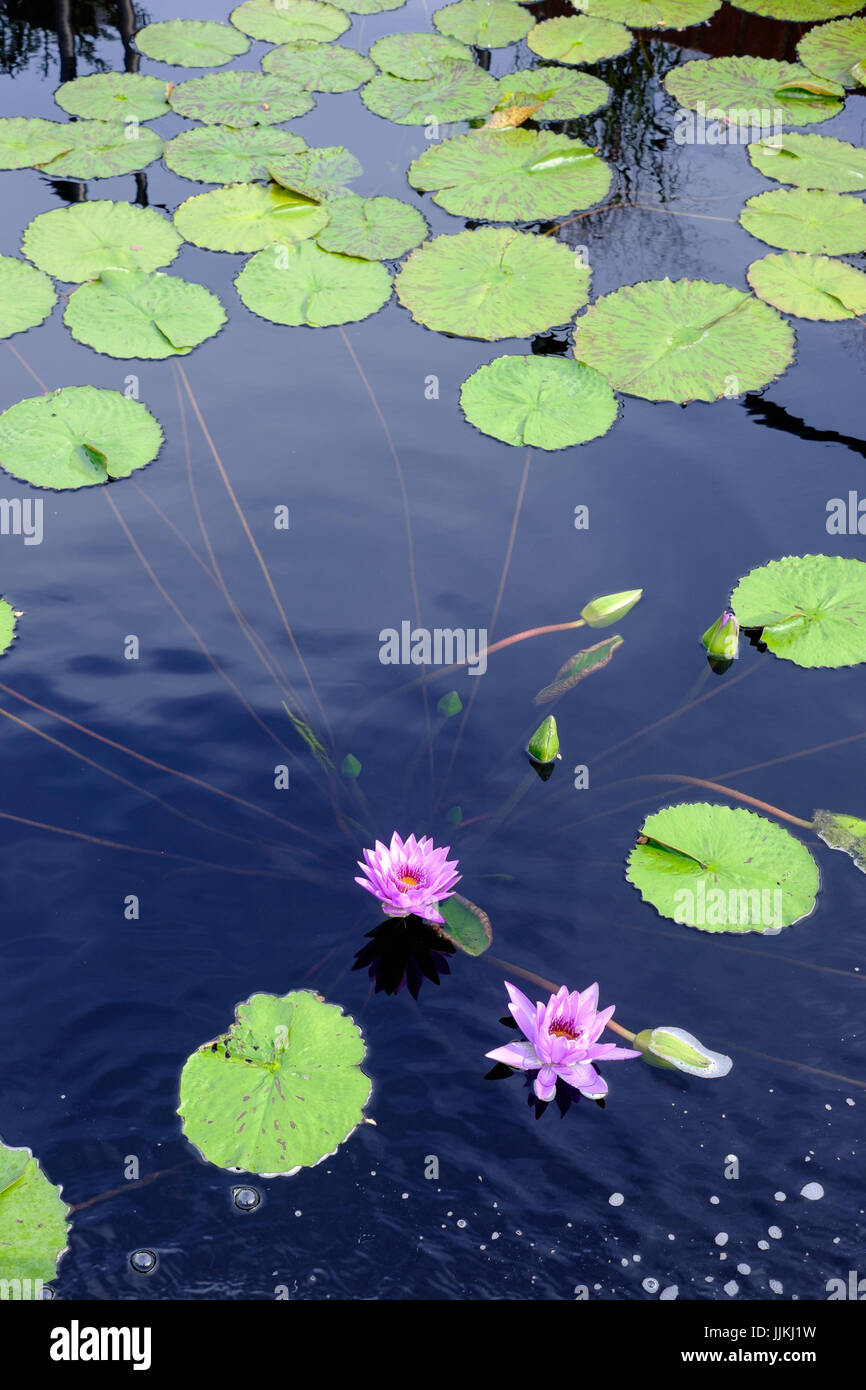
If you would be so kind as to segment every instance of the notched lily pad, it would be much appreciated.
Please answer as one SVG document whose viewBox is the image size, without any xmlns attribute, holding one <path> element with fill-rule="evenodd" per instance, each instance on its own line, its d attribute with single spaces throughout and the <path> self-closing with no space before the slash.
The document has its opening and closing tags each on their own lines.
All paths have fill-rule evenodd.
<svg viewBox="0 0 866 1390">
<path fill-rule="evenodd" d="M 445 926 L 436 928 L 447 940 L 471 956 L 479 956 L 485 952 L 492 943 L 493 935 L 489 916 L 477 905 L 459 894 L 455 893 L 439 904 L 439 910 L 445 921 Z"/>
<path fill-rule="evenodd" d="M 535 447 L 550 450 L 567 448 L 601 436 L 611 428 L 617 417 L 617 401 L 608 383 L 599 373 L 572 360 L 551 356 L 504 356 L 482 366 L 462 384 L 460 403 L 468 421 L 484 433 L 511 445 Z"/>
<path fill-rule="evenodd" d="M 55 1279 L 58 1262 L 67 1249 L 69 1207 L 62 1199 L 60 1186 L 52 1184 L 28 1148 L 9 1148 L 0 1140 L 0 1283 L 4 1299 L 23 1300 L 41 1297 L 41 1285 Z"/>
<path fill-rule="evenodd" d="M 176 257 L 182 241 L 172 224 L 155 209 L 106 200 L 94 200 L 69 205 L 40 214 L 25 228 L 22 243 L 23 253 L 43 271 L 67 282 L 80 282 L 92 278 L 110 266 L 149 271 L 168 264 Z"/>
<path fill-rule="evenodd" d="M 71 148 L 70 124 L 50 121 L 40 118 L 0 118 L 0 169 L 7 170 L 29 167 L 38 167 L 56 158 Z"/>
<path fill-rule="evenodd" d="M 751 127 L 756 112 L 765 124 L 768 115 L 772 126 L 801 125 L 821 122 L 837 115 L 843 106 L 844 88 L 817 77 L 801 65 L 745 56 L 690 60 L 672 70 L 663 78 L 666 89 L 683 107 L 705 111 L 709 120 L 725 120 L 741 128 Z"/>
<path fill-rule="evenodd" d="M 863 82 L 863 75 L 856 71 L 866 60 L 866 18 L 860 17 L 841 20 L 812 28 L 801 39 L 797 48 L 797 56 L 810 71 L 846 87 L 856 87 Z"/>
<path fill-rule="evenodd" d="M 260 125 L 272 125 L 303 115 L 313 107 L 314 101 L 310 94 L 281 76 L 266 73 L 244 72 L 228 72 L 190 79 L 175 86 L 170 95 L 171 106 L 177 114 L 209 124 L 230 126 L 236 128 Z"/>
<path fill-rule="evenodd" d="M 240 299 L 254 313 L 273 322 L 297 326 L 320 327 L 358 321 L 378 311 L 391 297 L 392 283 L 387 270 L 379 263 L 325 251 L 310 241 L 291 247 L 269 247 L 249 259 L 235 282 Z"/>
<path fill-rule="evenodd" d="M 183 132 L 165 144 L 163 155 L 167 167 L 181 176 L 196 181 L 217 184 L 240 183 L 268 179 L 270 163 L 306 150 L 307 144 L 302 138 L 287 131 L 260 125 L 241 129 L 218 126 L 205 126 Z"/>
<path fill-rule="evenodd" d="M 122 358 L 159 359 L 185 354 L 219 331 L 226 321 L 226 314 L 218 298 L 203 286 L 161 273 L 107 267 L 98 277 L 83 284 L 70 296 L 63 319 L 75 339 L 106 355 Z"/>
<path fill-rule="evenodd" d="M 530 105 L 534 107 L 532 118 L 537 121 L 565 121 L 589 114 L 606 105 L 610 98 L 610 87 L 592 74 L 545 65 L 529 69 L 520 69 L 499 79 L 499 96 L 496 110 Z"/>
<path fill-rule="evenodd" d="M 583 0 L 579 7 L 592 16 L 620 22 L 632 28 L 647 28 L 682 29 L 703 23 L 711 18 L 721 6 L 722 0 Z"/>
<path fill-rule="evenodd" d="M 328 214 L 325 208 L 299 195 L 274 185 L 238 184 L 194 196 L 182 203 L 175 213 L 175 226 L 186 240 L 207 249 L 235 252 L 256 252 L 273 243 L 291 244 L 317 235 L 328 222 Z"/>
<path fill-rule="evenodd" d="M 736 586 L 729 605 L 743 628 L 763 628 L 761 639 L 772 653 L 803 667 L 845 667 L 866 662 L 866 562 L 839 556 L 808 555 L 783 557 L 751 571 Z"/>
<path fill-rule="evenodd" d="M 748 146 L 748 154 L 753 165 L 764 175 L 785 184 L 840 193 L 866 191 L 866 150 L 832 137 L 792 132 L 758 141 Z"/>
<path fill-rule="evenodd" d="M 786 250 L 831 255 L 852 254 L 866 249 L 866 205 L 857 197 L 812 189 L 772 190 L 748 199 L 739 218 L 741 225 L 759 240 Z"/>
<path fill-rule="evenodd" d="M 114 176 L 142 170 L 159 158 L 163 142 L 155 132 L 143 125 L 95 120 L 69 121 L 64 128 L 64 143 L 68 142 L 66 150 L 52 158 L 40 162 L 38 167 L 52 178 L 82 180 Z"/>
<path fill-rule="evenodd" d="M 267 72 L 284 77 L 304 90 L 337 93 L 356 89 L 375 74 L 375 67 L 369 58 L 351 48 L 336 44 L 324 45 L 313 40 L 297 40 L 271 50 L 262 57 L 262 67 Z"/>
<path fill-rule="evenodd" d="M 400 200 L 385 196 L 366 198 L 350 195 L 329 200 L 328 207 L 330 221 L 318 237 L 318 245 L 326 250 L 369 260 L 396 260 L 425 240 L 429 230 L 426 220 L 416 208 Z"/>
<path fill-rule="evenodd" d="M 163 442 L 163 430 L 144 404 L 112 390 L 86 386 L 65 388 L 15 404 L 0 415 L 0 466 L 13 476 L 41 488 L 66 489 L 104 483 L 109 479 L 126 477 L 155 460 Z"/>
<path fill-rule="evenodd" d="M 525 37 L 533 26 L 533 19 L 528 10 L 511 0 L 459 0 L 433 12 L 432 21 L 440 32 L 461 42 L 481 48 L 495 48 L 504 47 Z"/>
<path fill-rule="evenodd" d="M 430 79 L 438 73 L 444 61 L 460 61 L 470 64 L 474 62 L 471 48 L 455 39 L 440 34 L 420 33 L 398 33 L 385 36 L 375 41 L 369 51 L 369 56 L 382 72 L 405 79 L 416 80 Z"/>
<path fill-rule="evenodd" d="M 856 318 L 866 314 L 866 273 L 844 262 L 830 257 L 785 252 L 766 256 L 750 265 L 747 272 L 748 283 L 759 297 L 785 313 L 815 321 L 839 321 Z"/>
<path fill-rule="evenodd" d="M 795 22 L 800 21 L 813 22 L 852 14 L 861 8 L 860 0 L 732 0 L 736 8 L 754 14 L 770 18 Z"/>
<path fill-rule="evenodd" d="M 365 105 L 375 114 L 399 124 L 427 125 L 434 120 L 442 124 L 467 120 L 488 113 L 498 100 L 497 81 L 481 69 L 461 61 L 444 60 L 431 78 L 409 80 L 381 73 L 371 79 L 361 90 L 361 97 Z"/>
<path fill-rule="evenodd" d="M 25 262 L 12 257 L 0 256 L 0 339 L 7 338 L 40 324 L 52 311 L 57 301 L 57 295 L 49 277 Z"/>
<path fill-rule="evenodd" d="M 363 171 L 361 164 L 349 150 L 342 146 L 312 148 L 272 161 L 268 170 L 270 177 L 284 188 L 315 201 L 335 198 L 347 192 L 346 185 L 361 175 Z"/>
<path fill-rule="evenodd" d="M 247 0 L 229 14 L 231 23 L 251 37 L 278 45 L 299 40 L 310 40 L 328 44 L 349 29 L 351 22 L 339 8 L 322 0 Z"/>
<path fill-rule="evenodd" d="M 174 66 L 201 67 L 221 66 L 249 50 L 249 41 L 229 25 L 210 21 L 176 19 L 147 25 L 135 34 L 135 47 L 145 56 Z"/>
<path fill-rule="evenodd" d="M 167 84 L 157 78 L 136 73 L 97 73 L 63 83 L 55 93 L 55 102 L 71 115 L 100 120 L 123 121 L 133 117 L 144 122 L 165 115 L 170 109 L 167 100 Z"/>
<path fill-rule="evenodd" d="M 573 17 L 560 17 L 544 20 L 532 29 L 527 38 L 527 46 L 542 58 L 569 65 L 585 65 L 621 55 L 631 49 L 635 36 L 623 25 L 589 15 L 580 15 Z"/>
</svg>

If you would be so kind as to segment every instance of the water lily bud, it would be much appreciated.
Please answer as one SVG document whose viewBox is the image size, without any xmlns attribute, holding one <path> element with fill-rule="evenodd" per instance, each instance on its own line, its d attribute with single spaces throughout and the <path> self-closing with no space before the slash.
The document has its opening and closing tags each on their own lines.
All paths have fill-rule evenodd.
<svg viewBox="0 0 866 1390">
<path fill-rule="evenodd" d="M 541 764 L 552 763 L 559 755 L 559 740 L 556 719 L 552 716 L 548 716 L 538 727 L 530 739 L 526 751 L 532 760 Z"/>
<path fill-rule="evenodd" d="M 580 617 L 591 627 L 601 628 L 618 622 L 642 598 L 643 589 L 635 589 L 597 598 L 586 605 L 581 611 Z"/>
<path fill-rule="evenodd" d="M 642 1031 L 634 1040 L 634 1046 L 643 1053 L 646 1061 L 652 1065 L 676 1069 L 687 1074 L 707 1079 L 711 1079 L 727 1075 L 733 1065 L 731 1059 L 725 1055 L 711 1051 L 689 1032 L 673 1027 L 663 1026 Z"/>
<path fill-rule="evenodd" d="M 361 773 L 362 765 L 360 761 L 351 754 L 347 754 L 341 764 L 340 770 L 342 775 L 349 779 L 357 779 Z"/>
<path fill-rule="evenodd" d="M 437 704 L 437 711 L 446 718 L 451 717 L 461 712 L 463 708 L 461 699 L 456 691 L 451 691 L 442 697 Z"/>
<path fill-rule="evenodd" d="M 739 656 L 739 624 L 734 614 L 726 610 L 720 617 L 703 635 L 701 640 L 708 657 L 730 662 Z"/>
</svg>

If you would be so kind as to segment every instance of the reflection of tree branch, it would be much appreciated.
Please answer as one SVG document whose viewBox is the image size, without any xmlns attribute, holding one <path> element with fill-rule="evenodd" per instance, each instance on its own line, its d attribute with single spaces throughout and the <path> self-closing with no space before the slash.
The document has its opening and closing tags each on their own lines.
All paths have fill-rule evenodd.
<svg viewBox="0 0 866 1390">
<path fill-rule="evenodd" d="M 76 75 L 76 62 L 75 37 L 70 14 L 70 0 L 54 0 L 54 27 L 57 35 L 60 60 L 60 74 L 61 82 L 72 80 Z"/>
<path fill-rule="evenodd" d="M 132 48 L 132 40 L 138 26 L 134 8 L 131 0 L 116 0 L 117 20 L 117 25 L 124 48 L 124 63 L 125 71 L 132 73 L 138 72 L 140 64 L 140 55 Z"/>
<path fill-rule="evenodd" d="M 753 395 L 747 395 L 744 402 L 747 413 L 760 424 L 776 430 L 795 435 L 803 441 L 832 443 L 840 445 L 866 458 L 866 441 L 831 430 L 822 430 L 808 425 L 801 419 L 791 415 L 780 405 Z"/>
</svg>

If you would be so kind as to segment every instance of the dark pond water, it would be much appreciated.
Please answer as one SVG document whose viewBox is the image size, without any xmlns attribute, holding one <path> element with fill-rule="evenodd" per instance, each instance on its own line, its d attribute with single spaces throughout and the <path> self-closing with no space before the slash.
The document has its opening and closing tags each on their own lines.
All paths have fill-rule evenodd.
<svg viewBox="0 0 866 1390">
<path fill-rule="evenodd" d="M 219 294 L 231 321 L 183 365 L 326 709 L 338 753 L 358 756 L 375 834 L 427 829 L 459 854 L 467 891 L 492 917 L 495 956 L 575 988 L 596 981 L 629 1028 L 672 1022 L 734 1057 L 729 1077 L 707 1084 L 633 1064 L 608 1068 L 610 1099 L 535 1115 L 520 1079 L 489 1081 L 484 1053 L 504 1040 L 504 965 L 458 955 L 440 984 L 388 998 L 351 966 L 377 911 L 353 883 L 358 846 L 337 827 L 324 782 L 285 718 L 281 695 L 190 547 L 207 559 L 189 482 L 183 436 L 209 537 L 231 595 L 299 689 L 304 678 L 213 458 L 189 408 L 181 415 L 173 365 L 101 357 L 71 339 L 59 315 L 11 344 L 49 387 L 87 383 L 122 390 L 130 372 L 168 436 L 159 460 L 133 483 L 110 487 L 126 531 L 98 489 L 45 495 L 43 544 L 0 537 L 0 588 L 23 614 L 18 642 L 1 664 L 3 795 L 3 822 L 0 1135 L 32 1149 L 79 1210 L 55 1286 L 58 1298 L 271 1298 L 280 1284 L 296 1299 L 549 1298 L 649 1299 L 676 1285 L 681 1299 L 824 1299 L 827 1280 L 862 1266 L 863 880 L 848 859 L 812 843 L 824 880 L 816 914 L 777 937 L 713 938 L 660 919 L 625 880 L 622 867 L 645 813 L 682 794 L 670 783 L 627 780 L 657 772 L 719 779 L 803 817 L 820 805 L 864 814 L 864 730 L 862 670 L 810 671 L 749 651 L 724 681 L 707 676 L 698 638 L 746 571 L 783 554 L 863 555 L 863 537 L 826 534 L 827 501 L 865 487 L 862 324 L 797 324 L 797 363 L 760 396 L 682 408 L 627 398 L 615 429 L 589 446 L 530 457 L 473 430 L 457 409 L 458 385 L 482 362 L 525 345 L 450 339 L 419 327 L 396 302 L 346 331 L 279 328 L 248 313 L 231 285 L 244 259 L 185 246 L 173 269 Z M 250 1215 L 232 1206 L 234 1177 L 200 1161 L 181 1135 L 176 1086 L 185 1057 L 228 1025 L 239 999 L 312 986 L 356 1018 L 367 1040 L 373 1119 L 321 1166 L 288 1179 L 255 1180 L 264 1200 Z M 664 71 L 737 32 L 755 54 L 791 52 L 796 26 L 749 24 L 727 10 L 692 48 L 654 38 L 602 70 L 616 79 L 615 111 L 568 128 L 595 137 L 617 173 L 610 199 L 655 206 L 599 211 L 559 233 L 589 251 L 595 295 L 644 278 L 700 276 L 745 288 L 745 266 L 767 250 L 735 222 L 745 197 L 769 187 L 738 147 L 675 146 Z M 495 628 L 498 636 L 574 617 L 590 596 L 644 586 L 613 663 L 556 707 L 565 758 L 550 783 L 533 782 L 508 820 L 452 831 L 444 812 L 458 804 L 467 820 L 497 809 L 527 778 L 521 748 L 538 717 L 530 698 L 580 643 L 567 633 L 527 641 L 490 659 L 445 786 L 458 720 L 438 734 L 431 791 L 422 695 L 398 690 L 416 671 L 379 663 L 379 630 L 416 617 L 400 474 L 407 493 L 422 625 L 489 629 L 519 495 L 523 502 Z M 395 194 L 422 207 L 436 233 L 464 226 L 409 189 L 404 170 L 425 145 L 423 130 L 377 119 L 353 93 L 322 96 L 295 128 L 313 145 L 346 144 L 365 167 L 358 192 Z M 74 197 L 143 200 L 170 211 L 195 188 L 157 164 L 141 175 L 60 187 L 34 170 L 0 174 L 0 252 L 14 254 L 29 219 Z M 0 81 L 0 114 L 53 116 L 58 67 L 45 7 L 9 5 L 0 22 L 7 73 Z M 364 51 L 381 34 L 430 28 L 428 8 L 413 0 L 402 10 L 355 21 L 343 41 Z M 106 12 L 77 69 L 123 68 L 123 45 Z M 39 391 L 23 364 L 3 346 L 0 408 Z M 855 95 L 821 133 L 865 143 L 866 101 Z M 310 831 L 314 841 L 154 765 L 180 770 Z M 710 691 L 713 697 L 605 757 L 607 749 Z M 532 59 L 519 44 L 491 55 L 495 74 Z M 154 1274 L 134 1274 L 128 1255 L 141 1247 L 159 1252 Z M 290 790 L 273 787 L 283 742 L 293 750 Z M 431 699 L 456 686 L 466 701 L 474 679 L 463 674 L 432 685 Z M 148 0 L 149 19 L 175 18 L 176 0 Z M 224 17 L 202 0 L 184 0 L 184 17 Z M 125 1185 L 130 1155 L 154 1182 Z M 589 766 L 589 790 L 572 788 L 575 764 Z M 237 66 L 255 68 L 266 46 L 255 43 Z M 290 507 L 290 530 L 273 529 L 277 506 Z M 123 659 L 126 636 L 139 637 L 140 660 Z M 183 126 L 173 115 L 154 124 L 166 138 Z M 124 919 L 127 895 L 140 898 L 140 920 Z M 589 529 L 574 529 L 576 506 L 589 507 Z M 799 1196 L 809 1181 L 825 1189 L 821 1201 Z M 3 474 L 4 497 L 29 493 Z"/>
</svg>

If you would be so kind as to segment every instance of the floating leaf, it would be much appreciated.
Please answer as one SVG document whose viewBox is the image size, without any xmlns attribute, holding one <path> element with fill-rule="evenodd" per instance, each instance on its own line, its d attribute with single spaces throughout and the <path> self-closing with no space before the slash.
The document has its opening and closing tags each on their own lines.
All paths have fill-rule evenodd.
<svg viewBox="0 0 866 1390">
<path fill-rule="evenodd" d="M 176 66 L 197 67 L 212 67 L 221 66 L 248 50 L 250 42 L 229 25 L 210 21 L 176 20 L 148 24 L 135 35 L 136 48 L 149 58 Z"/>
<path fill-rule="evenodd" d="M 426 151 L 409 166 L 408 181 L 421 191 L 433 191 L 436 204 L 456 215 L 479 219 L 517 221 L 551 220 L 577 209 L 586 209 L 603 199 L 611 184 L 611 170 L 589 147 L 569 138 L 545 131 L 482 129 L 448 139 Z"/>
<path fill-rule="evenodd" d="M 287 704 L 283 701 L 283 707 L 293 727 L 306 744 L 316 761 L 325 772 L 333 772 L 334 765 L 325 748 L 310 725 L 293 713 Z"/>
<path fill-rule="evenodd" d="M 328 43 L 337 38 L 349 28 L 351 22 L 340 9 L 321 0 L 247 0 L 230 14 L 231 23 L 251 37 L 279 45 L 299 40 L 309 40 Z"/>
<path fill-rule="evenodd" d="M 526 9 L 511 0 L 459 0 L 434 12 L 431 19 L 440 33 L 476 47 L 489 49 L 504 47 L 526 36 L 533 25 L 533 18 Z"/>
<path fill-rule="evenodd" d="M 754 14 L 787 21 L 801 21 L 812 22 L 852 14 L 861 8 L 861 0 L 732 0 L 736 8 Z"/>
<path fill-rule="evenodd" d="M 843 262 L 832 258 L 787 252 L 767 256 L 752 263 L 747 270 L 748 283 L 759 297 L 785 313 L 812 320 L 837 321 L 855 318 L 866 313 L 866 273 Z"/>
<path fill-rule="evenodd" d="M 149 272 L 133 269 L 107 268 L 96 278 L 82 285 L 70 296 L 63 319 L 75 339 L 109 356 L 124 358 L 158 359 L 187 354 L 202 342 L 217 333 L 226 321 L 225 312 L 218 298 L 204 287 L 157 271 Z"/>
<path fill-rule="evenodd" d="M 381 71 L 405 79 L 428 79 L 437 75 L 444 61 L 460 61 L 473 64 L 472 49 L 456 40 L 439 34 L 421 33 L 396 33 L 379 39 L 370 47 L 369 54 Z"/>
<path fill-rule="evenodd" d="M 835 138 L 818 135 L 793 132 L 752 143 L 748 147 L 748 154 L 753 165 L 763 174 L 782 183 L 842 193 L 866 191 L 866 151 Z"/>
<path fill-rule="evenodd" d="M 68 1220 L 69 1209 L 61 1196 L 61 1187 L 50 1182 L 29 1149 L 8 1147 L 0 1140 L 0 1280 L 5 1291 L 2 1297 L 19 1298 L 41 1297 L 40 1284 L 49 1282 L 56 1276 L 57 1264 L 67 1248 Z M 29 1281 L 22 1289 L 21 1281 Z M 35 1281 L 38 1292 L 31 1287 Z"/>
<path fill-rule="evenodd" d="M 271 50 L 261 58 L 264 71 L 284 77 L 304 90 L 337 93 L 355 89 L 374 75 L 375 67 L 369 58 L 350 48 L 335 44 L 324 45 L 312 40 L 299 40 Z"/>
<path fill-rule="evenodd" d="M 768 306 L 735 288 L 713 282 L 665 279 L 626 286 L 596 301 L 577 323 L 575 357 L 603 374 L 614 389 L 657 401 L 715 401 L 734 388 L 734 394 L 759 391 L 788 367 L 794 357 L 794 335 L 790 325 Z"/>
<path fill-rule="evenodd" d="M 527 42 L 529 48 L 543 58 L 570 65 L 592 64 L 625 53 L 633 44 L 635 35 L 625 26 L 603 19 L 581 15 L 574 17 L 561 17 L 545 20 L 535 26 L 528 35 Z"/>
<path fill-rule="evenodd" d="M 362 764 L 353 754 L 346 754 L 341 763 L 340 768 L 341 774 L 346 778 L 350 780 L 354 780 L 358 778 L 362 770 Z"/>
<path fill-rule="evenodd" d="M 369 15 L 394 10 L 406 4 L 406 0 L 331 0 L 340 8 L 353 14 Z"/>
<path fill-rule="evenodd" d="M 352 1019 L 311 991 L 294 991 L 282 997 L 259 993 L 237 1007 L 236 1020 L 226 1034 L 196 1050 L 186 1061 L 181 1075 L 179 1108 L 185 1136 L 209 1162 L 223 1168 L 269 1176 L 290 1175 L 334 1153 L 360 1123 L 371 1091 L 370 1079 L 360 1070 L 366 1051 L 362 1035 Z"/>
<path fill-rule="evenodd" d="M 339 195 L 347 191 L 345 186 L 363 173 L 361 164 L 344 146 L 312 148 L 274 161 L 269 166 L 270 177 L 282 186 L 309 199 L 319 201 Z"/>
<path fill-rule="evenodd" d="M 457 692 L 452 691 L 441 697 L 437 704 L 437 711 L 445 718 L 450 718 L 461 712 L 463 708 L 463 704 Z"/>
<path fill-rule="evenodd" d="M 185 81 L 174 87 L 169 98 L 176 114 L 208 124 L 240 127 L 276 124 L 304 114 L 312 108 L 315 102 L 309 94 L 279 75 L 243 71 L 213 74 Z"/>
<path fill-rule="evenodd" d="M 775 189 L 748 199 L 739 218 L 741 225 L 754 236 L 767 243 L 787 250 L 832 255 L 848 254 L 866 250 L 866 204 L 852 195 L 796 188 L 791 190 Z"/>
<path fill-rule="evenodd" d="M 240 252 L 257 251 L 275 242 L 289 244 L 314 236 L 327 224 L 328 214 L 325 209 L 296 194 L 275 186 L 264 187 L 253 184 L 239 184 L 194 196 L 182 203 L 175 213 L 175 226 L 186 240 L 207 249 Z"/>
<path fill-rule="evenodd" d="M 445 921 L 445 926 L 438 928 L 439 932 L 456 946 L 471 956 L 481 956 L 492 943 L 492 928 L 489 916 L 478 906 L 459 894 L 455 893 L 439 904 L 439 910 Z M 462 812 L 456 821 L 452 819 L 451 824 L 459 824 L 462 817 Z"/>
<path fill-rule="evenodd" d="M 385 74 L 374 76 L 361 90 L 362 101 L 371 111 L 395 123 L 424 125 L 435 119 L 442 124 L 466 120 L 488 113 L 496 103 L 498 92 L 496 80 L 481 69 L 461 61 L 443 61 L 431 79 L 409 80 Z"/>
<path fill-rule="evenodd" d="M 156 133 L 145 126 L 93 120 L 68 122 L 63 128 L 68 145 L 66 151 L 40 163 L 39 167 L 52 178 L 86 180 L 91 178 L 110 177 L 141 170 L 159 158 L 162 150 L 162 140 Z"/>
<path fill-rule="evenodd" d="M 25 262 L 15 258 L 0 255 L 0 338 L 6 338 L 40 324 L 51 312 L 58 299 L 49 277 Z"/>
<path fill-rule="evenodd" d="M 581 0 L 579 8 L 592 16 L 620 22 L 634 28 L 648 28 L 683 29 L 705 22 L 720 8 L 722 0 Z"/>
<path fill-rule="evenodd" d="M 852 815 L 822 810 L 816 810 L 813 815 L 813 828 L 820 839 L 832 849 L 839 850 L 850 855 L 858 869 L 866 874 L 866 820 Z"/>
<path fill-rule="evenodd" d="M 604 639 L 596 644 L 577 653 L 560 668 L 553 682 L 538 692 L 534 698 L 534 704 L 539 705 L 547 703 L 572 689 L 587 676 L 605 667 L 610 661 L 614 653 L 623 643 L 623 639 L 618 635 Z"/>
<path fill-rule="evenodd" d="M 502 130 L 521 126 L 537 111 L 541 103 L 535 103 L 531 105 L 498 107 L 484 124 L 485 129 Z"/>
<path fill-rule="evenodd" d="M 839 556 L 808 555 L 800 557 L 789 556 L 755 569 L 740 580 L 731 598 L 731 607 L 743 628 L 763 628 L 762 640 L 771 652 L 802 667 L 844 667 L 866 662 L 866 563 Z M 804 622 L 786 623 L 793 614 L 803 617 Z M 778 633 L 771 630 L 780 624 Z"/>
<path fill-rule="evenodd" d="M 668 72 L 664 80 L 665 87 L 681 106 L 705 112 L 707 119 L 715 121 L 725 120 L 740 127 L 748 127 L 760 122 L 776 127 L 822 122 L 839 113 L 843 106 L 844 89 L 828 82 L 818 91 L 810 90 L 815 84 L 814 75 L 800 65 L 753 57 L 728 56 L 702 60 L 692 60 Z"/>
<path fill-rule="evenodd" d="M 272 162 L 308 149 L 306 143 L 300 136 L 266 126 L 255 126 L 238 130 L 217 126 L 206 126 L 183 132 L 165 144 L 163 155 L 167 167 L 182 177 L 203 182 L 224 184 L 267 179 L 269 167 Z"/>
<path fill-rule="evenodd" d="M 18 616 L 12 606 L 4 599 L 0 598 L 0 654 L 5 653 L 9 648 L 17 635 L 16 629 Z"/>
<path fill-rule="evenodd" d="M 429 229 L 426 221 L 419 211 L 403 201 L 385 196 L 364 198 L 351 194 L 328 202 L 330 222 L 319 235 L 317 244 L 325 250 L 370 260 L 397 259 L 424 241 Z"/>
<path fill-rule="evenodd" d="M 145 121 L 167 114 L 169 108 L 166 98 L 166 83 L 157 78 L 136 73 L 99 73 L 64 82 L 55 93 L 55 101 L 66 111 L 76 116 L 111 121 L 122 121 L 132 118 Z"/>
<path fill-rule="evenodd" d="M 412 253 L 401 269 L 395 283 L 398 298 L 417 321 L 437 331 L 492 341 L 503 338 L 533 336 L 569 320 L 587 300 L 590 272 L 563 243 L 510 229 L 485 228 L 436 237 Z"/>
<path fill-rule="evenodd" d="M 499 96 L 497 110 L 526 102 L 535 103 L 535 118 L 540 121 L 564 121 L 588 114 L 607 104 L 610 97 L 610 88 L 597 77 L 587 73 L 570 71 L 550 66 L 541 66 L 531 69 L 520 69 L 499 79 Z"/>
<path fill-rule="evenodd" d="M 92 278 L 109 266 L 149 271 L 168 264 L 176 257 L 182 241 L 171 223 L 156 210 L 121 202 L 98 200 L 76 203 L 40 214 L 25 228 L 22 243 L 23 252 L 39 268 L 61 280 L 79 282 Z"/>
<path fill-rule="evenodd" d="M 122 478 L 154 461 L 164 440 L 161 427 L 143 404 L 112 390 L 86 386 L 70 387 L 19 402 L 0 415 L 0 466 L 12 475 L 38 487 L 57 489 L 77 488 L 106 482 L 110 478 Z"/>
<path fill-rule="evenodd" d="M 39 118 L 0 118 L 0 169 L 8 170 L 29 167 L 37 167 L 55 158 L 70 149 L 72 142 L 69 133 L 72 128 L 70 124 L 50 121 Z"/>
<path fill-rule="evenodd" d="M 866 59 L 866 18 L 861 17 L 842 20 L 810 29 L 801 39 L 797 48 L 798 58 L 810 71 L 846 87 L 854 87 L 863 80 L 853 70 Z"/>
<path fill-rule="evenodd" d="M 319 327 L 361 320 L 378 311 L 390 298 L 392 286 L 391 277 L 383 266 L 376 262 L 328 252 L 309 241 L 290 248 L 270 247 L 249 259 L 235 282 L 239 297 L 252 312 L 273 322 L 297 326 Z"/>
<path fill-rule="evenodd" d="M 687 803 L 666 808 L 646 818 L 639 842 L 628 857 L 627 878 L 662 916 L 707 932 L 753 931 L 774 934 L 812 912 L 819 887 L 818 867 L 806 847 L 778 824 L 744 809 L 704 803 Z"/>
<path fill-rule="evenodd" d="M 462 385 L 460 399 L 461 406 L 469 422 L 484 433 L 511 445 L 522 445 L 550 450 L 569 447 L 603 435 L 611 428 L 617 416 L 617 402 L 609 385 L 600 374 L 571 360 L 552 356 L 502 356 L 479 368 Z"/>
<path fill-rule="evenodd" d="M 729 1074 L 733 1064 L 730 1057 L 710 1050 L 689 1032 L 674 1027 L 664 1026 L 642 1031 L 633 1040 L 634 1046 L 643 1053 L 646 1061 L 653 1065 L 676 1070 L 703 1079 L 716 1079 Z"/>
</svg>

